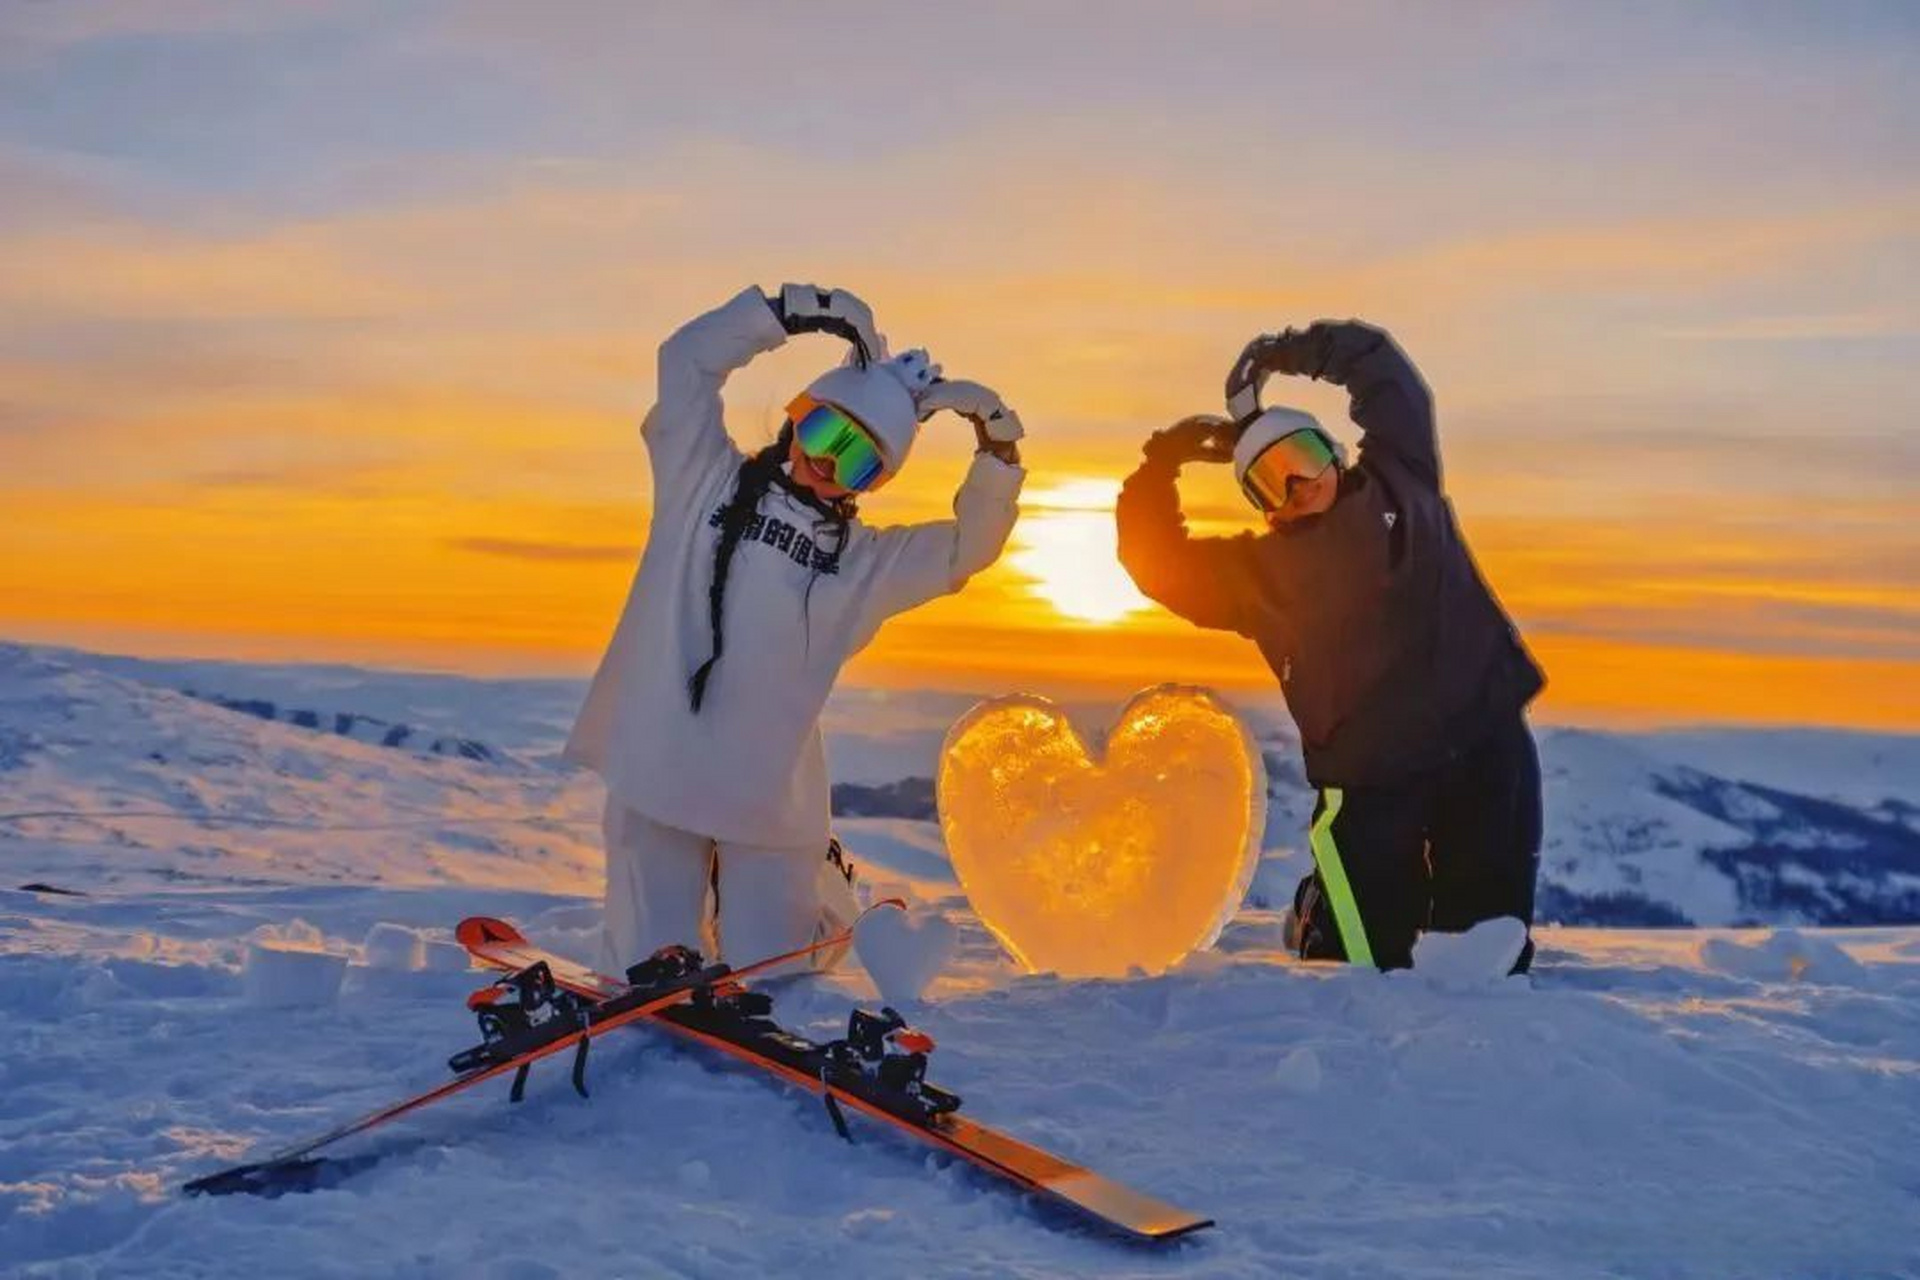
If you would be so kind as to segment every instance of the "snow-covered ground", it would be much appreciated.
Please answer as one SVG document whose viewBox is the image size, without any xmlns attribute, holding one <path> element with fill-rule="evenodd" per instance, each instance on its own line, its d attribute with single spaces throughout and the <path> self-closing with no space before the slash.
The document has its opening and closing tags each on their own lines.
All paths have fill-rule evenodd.
<svg viewBox="0 0 1920 1280">
<path fill-rule="evenodd" d="M 584 953 L 597 921 L 596 790 L 550 766 L 570 687 L 386 678 L 377 691 L 348 672 L 162 666 L 0 646 L 0 1274 L 31 1276 L 1463 1276 L 1920 1276 L 1920 927 L 1714 930 L 1547 929 L 1532 979 L 1455 982 L 1285 963 L 1272 911 L 1249 905 L 1214 949 L 1163 978 L 1079 983 L 1015 974 L 959 898 L 934 825 L 910 818 L 849 818 L 839 827 L 872 882 L 906 887 L 960 927 L 959 958 L 914 1017 L 940 1041 L 934 1074 L 984 1120 L 1218 1219 L 1218 1229 L 1166 1250 L 1129 1248 L 1075 1226 L 918 1147 L 866 1130 L 847 1148 L 814 1102 L 633 1031 L 596 1050 L 590 1101 L 574 1097 L 559 1067 L 537 1075 L 522 1106 L 487 1086 L 345 1147 L 374 1160 L 332 1189 L 280 1198 L 181 1199 L 179 1182 L 445 1078 L 444 1058 L 476 1038 L 462 1000 L 475 976 L 423 968 L 400 925 L 436 942 L 462 914 L 504 914 L 555 948 Z M 1784 848 L 1913 825 L 1913 740 L 1842 735 L 1840 766 L 1777 761 L 1727 733 L 1647 740 L 1576 734 L 1546 748 L 1560 800 L 1620 851 L 1590 874 L 1705 904 L 1723 882 L 1686 883 L 1679 870 L 1767 829 Z M 875 784 L 910 777 L 956 707 L 894 695 L 860 694 L 836 704 L 835 762 Z M 241 964 L 260 940 L 349 961 L 334 1003 L 287 1008 L 249 1000 Z M 780 993 L 783 1019 L 824 1034 L 872 989 L 857 973 Z M 297 711 L 374 716 L 422 730 L 388 746 Z M 1868 840 L 1876 858 L 1836 871 L 1883 886 L 1920 868 Z M 1270 828 L 1269 886 L 1285 885 L 1298 864 L 1285 814 Z M 1785 793 L 1820 806 L 1822 836 L 1784 831 Z M 487 758 L 431 750 L 434 737 L 486 743 Z M 273 715 L 224 708 L 208 696 L 274 702 Z M 1604 807 L 1605 786 L 1638 792 L 1637 808 Z M 1795 872 L 1825 893 L 1817 858 Z"/>
</svg>

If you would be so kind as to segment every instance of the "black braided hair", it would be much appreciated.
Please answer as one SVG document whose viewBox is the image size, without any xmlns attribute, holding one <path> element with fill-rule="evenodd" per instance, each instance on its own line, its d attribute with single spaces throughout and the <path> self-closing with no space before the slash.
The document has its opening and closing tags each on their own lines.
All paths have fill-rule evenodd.
<svg viewBox="0 0 1920 1280">
<path fill-rule="evenodd" d="M 783 430 L 774 442 L 740 462 L 733 493 L 721 514 L 720 537 L 716 548 L 709 594 L 709 608 L 712 643 L 710 657 L 693 672 L 688 683 L 693 712 L 700 712 L 709 678 L 724 651 L 723 612 L 726 587 L 734 554 L 761 500 L 778 475 L 790 438 L 790 427 Z"/>
<path fill-rule="evenodd" d="M 738 546 L 768 489 L 777 483 L 824 518 L 818 527 L 835 534 L 834 556 L 843 550 L 856 509 L 851 497 L 830 502 L 822 500 L 810 490 L 789 480 L 781 468 L 790 450 L 793 426 L 788 422 L 774 442 L 741 462 L 733 493 L 721 513 L 720 538 L 716 548 L 709 597 L 712 654 L 689 678 L 691 706 L 696 715 L 701 711 L 709 678 L 724 652 L 724 601 L 731 563 Z M 821 572 L 817 559 L 809 578 L 802 609 L 809 607 L 811 591 Z"/>
</svg>

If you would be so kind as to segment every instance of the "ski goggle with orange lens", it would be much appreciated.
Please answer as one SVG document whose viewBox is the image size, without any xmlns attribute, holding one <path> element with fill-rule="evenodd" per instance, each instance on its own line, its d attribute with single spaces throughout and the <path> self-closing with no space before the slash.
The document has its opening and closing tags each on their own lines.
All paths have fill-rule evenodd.
<svg viewBox="0 0 1920 1280">
<path fill-rule="evenodd" d="M 1314 481 L 1334 463 L 1335 457 L 1331 443 L 1324 434 L 1310 428 L 1303 428 L 1281 437 L 1263 450 L 1253 459 L 1241 481 L 1243 489 L 1256 504 L 1268 511 L 1278 511 L 1287 504 L 1293 485 Z"/>
<path fill-rule="evenodd" d="M 875 437 L 862 423 L 838 407 L 812 398 L 803 392 L 787 407 L 788 418 L 794 425 L 795 437 L 802 452 L 812 459 L 833 462 L 835 483 L 849 490 L 860 491 L 867 489 L 885 475 L 886 466 Z"/>
</svg>

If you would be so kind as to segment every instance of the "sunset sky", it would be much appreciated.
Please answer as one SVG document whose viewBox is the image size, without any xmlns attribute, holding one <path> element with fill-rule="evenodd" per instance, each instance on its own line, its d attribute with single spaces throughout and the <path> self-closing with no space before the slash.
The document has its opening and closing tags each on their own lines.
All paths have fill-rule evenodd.
<svg viewBox="0 0 1920 1280">
<path fill-rule="evenodd" d="M 1008 559 L 957 596 L 895 622 L 850 670 L 855 680 L 975 690 L 1129 688 L 1165 679 L 1272 685 L 1249 645 L 1196 630 L 1133 598 L 1112 560 L 1110 500 L 1149 430 L 1219 407 L 1224 370 L 1251 334 L 1331 314 L 1391 328 L 1435 387 L 1451 493 L 1481 562 L 1551 675 L 1544 715 L 1584 722 L 1755 720 L 1920 728 L 1920 8 L 1911 4 L 923 4 L 13 3 L 0 10 L 0 636 L 130 652 L 337 660 L 487 672 L 585 674 L 603 646 L 641 545 L 652 486 L 637 433 L 663 336 L 745 285 L 810 280 L 859 292 L 890 336 L 1004 392 L 1030 428 L 1027 512 Z M 964 423 L 936 419 L 906 474 L 864 506 L 876 524 L 940 516 L 972 444 Z M 816 337 L 759 360 L 728 387 L 733 430 L 744 444 L 769 439 L 784 401 L 839 352 Z M 1246 526 L 1248 509 L 1218 474 L 1189 485 L 1190 508 L 1210 529 Z M 1351 432 L 1337 391 L 1276 383 L 1268 390 Z"/>
</svg>

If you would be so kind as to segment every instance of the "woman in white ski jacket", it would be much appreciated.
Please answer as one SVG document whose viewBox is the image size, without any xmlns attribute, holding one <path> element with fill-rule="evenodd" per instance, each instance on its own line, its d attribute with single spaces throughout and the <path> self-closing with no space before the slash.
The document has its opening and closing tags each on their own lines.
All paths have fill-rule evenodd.
<svg viewBox="0 0 1920 1280">
<path fill-rule="evenodd" d="M 773 298 L 752 287 L 678 330 L 659 348 L 657 402 L 641 427 L 656 483 L 649 536 L 627 603 L 565 751 L 568 759 L 591 766 L 606 782 L 607 883 L 603 966 L 616 973 L 665 944 L 684 943 L 744 963 L 807 944 L 823 926 L 823 870 L 829 839 L 829 790 L 819 718 L 842 664 L 869 642 L 886 618 L 957 589 L 998 557 L 1011 531 L 1024 472 L 1018 461 L 1019 420 L 991 390 L 974 383 L 942 380 L 923 350 L 888 359 L 867 307 L 847 292 L 790 284 Z M 836 333 L 852 345 L 850 362 L 819 377 L 793 404 L 776 442 L 748 457 L 725 432 L 720 391 L 729 374 L 796 332 Z M 973 420 L 980 449 L 954 498 L 954 519 L 878 530 L 857 519 L 855 497 L 898 474 L 923 419 L 944 407 Z"/>
</svg>

